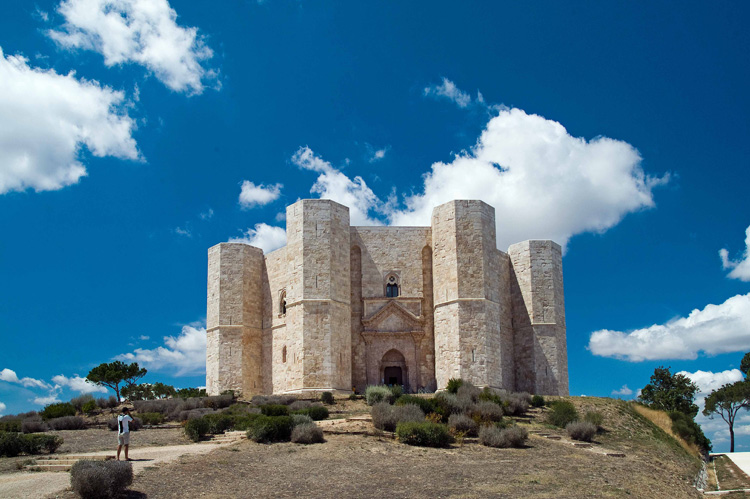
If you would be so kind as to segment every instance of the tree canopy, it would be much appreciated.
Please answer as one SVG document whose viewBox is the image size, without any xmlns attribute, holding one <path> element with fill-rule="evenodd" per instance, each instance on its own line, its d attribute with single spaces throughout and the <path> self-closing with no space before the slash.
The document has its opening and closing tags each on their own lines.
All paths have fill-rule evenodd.
<svg viewBox="0 0 750 499">
<path fill-rule="evenodd" d="M 737 414 L 741 409 L 746 409 L 750 408 L 750 380 L 742 380 L 731 384 L 727 384 L 718 389 L 713 391 L 705 400 L 705 407 L 703 411 L 704 415 L 712 418 L 714 414 L 718 414 L 729 425 L 730 439 L 730 452 L 734 452 L 734 425 Z"/>
<path fill-rule="evenodd" d="M 652 408 L 669 412 L 678 411 L 693 418 L 698 414 L 699 408 L 694 402 L 695 397 L 699 387 L 686 376 L 681 374 L 672 374 L 669 367 L 660 366 L 656 368 L 650 379 L 650 383 L 642 389 L 639 401 Z"/>
<path fill-rule="evenodd" d="M 741 361 L 740 367 L 740 371 L 747 377 L 749 373 L 750 369 L 750 352 L 749 352 L 744 355 L 744 356 Z"/>
<path fill-rule="evenodd" d="M 116 361 L 109 363 L 103 363 L 97 366 L 90 371 L 86 378 L 91 382 L 100 386 L 105 386 L 114 390 L 119 401 L 121 400 L 120 391 L 120 384 L 123 383 L 129 387 L 136 385 L 138 380 L 145 376 L 147 372 L 146 368 L 142 368 L 136 363 L 126 364 L 120 361 Z"/>
</svg>

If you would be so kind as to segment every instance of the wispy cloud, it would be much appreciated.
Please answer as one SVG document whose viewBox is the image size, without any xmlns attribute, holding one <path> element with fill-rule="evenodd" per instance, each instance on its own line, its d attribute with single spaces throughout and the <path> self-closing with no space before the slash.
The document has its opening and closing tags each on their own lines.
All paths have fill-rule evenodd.
<svg viewBox="0 0 750 499">
<path fill-rule="evenodd" d="M 423 92 L 425 96 L 448 99 L 456 104 L 459 108 L 466 108 L 471 104 L 472 100 L 471 96 L 467 93 L 459 89 L 455 83 L 443 76 L 442 81 L 439 85 L 431 85 L 426 87 Z M 480 93 L 477 97 L 481 97 Z M 484 102 L 483 97 L 481 102 Z"/>
<path fill-rule="evenodd" d="M 63 0 L 56 9 L 66 22 L 58 29 L 48 31 L 50 37 L 64 48 L 92 50 L 102 55 L 107 66 L 134 63 L 144 66 L 169 88 L 174 91 L 195 94 L 202 93 L 207 82 L 217 82 L 217 74 L 214 70 L 205 68 L 202 63 L 211 58 L 213 53 L 195 27 L 182 27 L 177 24 L 177 13 L 166 0 Z"/>
<path fill-rule="evenodd" d="M 745 232 L 746 236 L 745 241 L 745 249 L 742 257 L 738 260 L 730 260 L 728 250 L 722 248 L 719 253 L 722 263 L 723 269 L 732 269 L 728 276 L 730 278 L 737 279 L 743 281 L 750 281 L 750 227 L 749 225 Z"/>
<path fill-rule="evenodd" d="M 627 385 L 623 385 L 620 389 L 614 390 L 612 391 L 612 395 L 617 396 L 623 397 L 627 397 L 632 396 L 634 392 Z"/>
</svg>

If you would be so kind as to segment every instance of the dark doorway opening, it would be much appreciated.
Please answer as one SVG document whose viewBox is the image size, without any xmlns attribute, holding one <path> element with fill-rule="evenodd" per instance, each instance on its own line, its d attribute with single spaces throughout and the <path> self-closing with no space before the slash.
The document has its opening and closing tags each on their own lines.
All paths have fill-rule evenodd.
<svg viewBox="0 0 750 499">
<path fill-rule="evenodd" d="M 403 385 L 402 371 L 401 367 L 386 367 L 384 370 L 384 378 L 385 384 L 390 385 Z"/>
</svg>

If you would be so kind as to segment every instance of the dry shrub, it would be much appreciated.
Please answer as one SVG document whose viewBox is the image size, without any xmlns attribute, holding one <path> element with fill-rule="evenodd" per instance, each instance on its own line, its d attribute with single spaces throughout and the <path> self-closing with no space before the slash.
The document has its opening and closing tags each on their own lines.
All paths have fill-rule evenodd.
<svg viewBox="0 0 750 499">
<path fill-rule="evenodd" d="M 94 397 L 90 394 L 85 394 L 77 397 L 71 398 L 70 402 L 75 408 L 78 412 L 83 412 L 83 406 L 89 402 L 94 401 Z"/>
<path fill-rule="evenodd" d="M 104 397 L 96 399 L 96 403 L 99 408 L 103 409 L 110 408 L 114 408 L 120 404 L 115 396 L 110 396 L 108 397 Z"/>
<path fill-rule="evenodd" d="M 49 427 L 43 422 L 39 420 L 27 420 L 22 422 L 22 431 L 24 434 L 31 433 L 37 433 L 44 432 L 48 431 Z"/>
<path fill-rule="evenodd" d="M 305 409 L 309 408 L 312 404 L 310 401 L 300 400 L 296 400 L 287 407 L 289 407 L 289 411 L 296 411 Z"/>
<path fill-rule="evenodd" d="M 386 431 L 395 431 L 399 422 L 419 422 L 424 421 L 425 417 L 424 413 L 420 408 L 415 405 L 393 406 L 385 402 L 381 402 L 374 405 L 372 409 L 372 413 L 373 425 L 377 428 Z"/>
<path fill-rule="evenodd" d="M 469 410 L 471 417 L 483 422 L 501 422 L 504 414 L 503 409 L 495 403 L 487 401 L 480 401 Z"/>
<path fill-rule="evenodd" d="M 325 442 L 322 429 L 318 427 L 315 423 L 310 422 L 294 426 L 291 435 L 291 441 L 295 443 L 306 444 L 322 443 Z"/>
<path fill-rule="evenodd" d="M 596 425 L 586 421 L 578 421 L 569 423 L 566 427 L 566 430 L 568 434 L 572 439 L 587 442 L 591 442 L 597 431 Z"/>
<path fill-rule="evenodd" d="M 251 402 L 254 406 L 271 405 L 289 405 L 298 400 L 296 397 L 288 395 L 257 395 L 252 397 Z"/>
<path fill-rule="evenodd" d="M 50 419 L 46 422 L 52 430 L 82 430 L 86 428 L 86 424 L 84 419 L 80 417 L 74 416 L 68 416 L 64 417 Z"/>
<path fill-rule="evenodd" d="M 292 422 L 295 427 L 300 425 L 307 424 L 314 424 L 314 423 L 313 419 L 309 416 L 305 414 L 294 414 L 290 417 L 292 417 Z"/>
<path fill-rule="evenodd" d="M 455 433 L 460 432 L 467 436 L 477 436 L 478 424 L 471 418 L 462 414 L 452 414 L 449 418 L 448 425 Z"/>
<path fill-rule="evenodd" d="M 504 404 L 509 415 L 519 416 L 525 414 L 528 410 L 532 399 L 528 393 L 523 392 L 521 393 L 514 393 L 509 395 Z"/>
<path fill-rule="evenodd" d="M 491 447 L 504 448 L 516 447 L 517 448 L 523 447 L 528 435 L 527 431 L 521 427 L 515 426 L 503 429 L 496 426 L 483 426 L 479 432 L 479 440 L 481 444 Z"/>
<path fill-rule="evenodd" d="M 95 461 L 81 460 L 74 464 L 70 473 L 72 489 L 84 499 L 116 498 L 123 494 L 133 480 L 133 472 L 131 463 L 123 461 Z"/>
<path fill-rule="evenodd" d="M 366 388 L 365 395 L 366 401 L 368 405 L 373 406 L 381 402 L 385 402 L 391 404 L 393 404 L 396 398 L 392 391 L 386 386 L 376 385 L 371 385 Z"/>
</svg>

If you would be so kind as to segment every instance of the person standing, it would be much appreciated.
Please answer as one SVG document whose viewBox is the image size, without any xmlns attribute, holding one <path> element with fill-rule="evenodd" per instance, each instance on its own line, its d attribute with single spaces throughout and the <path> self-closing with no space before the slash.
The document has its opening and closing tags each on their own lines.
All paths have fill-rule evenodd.
<svg viewBox="0 0 750 499">
<path fill-rule="evenodd" d="M 129 450 L 130 431 L 129 424 L 133 419 L 129 414 L 129 407 L 124 407 L 121 414 L 118 417 L 118 436 L 117 459 L 119 462 L 122 447 L 124 446 L 125 461 L 130 461 L 128 454 Z"/>
</svg>

